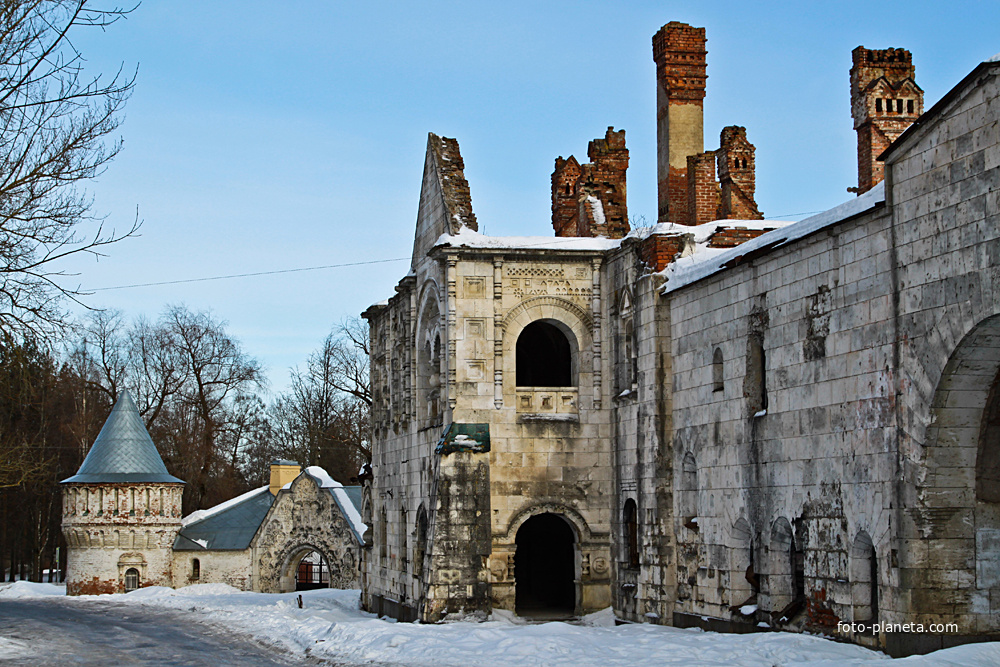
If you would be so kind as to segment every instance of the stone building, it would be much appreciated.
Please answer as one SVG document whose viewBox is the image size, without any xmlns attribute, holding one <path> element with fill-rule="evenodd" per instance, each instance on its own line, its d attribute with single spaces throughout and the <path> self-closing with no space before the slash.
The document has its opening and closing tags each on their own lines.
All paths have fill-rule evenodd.
<svg viewBox="0 0 1000 667">
<path fill-rule="evenodd" d="M 362 505 L 374 541 L 363 555 L 362 602 L 370 611 L 426 620 L 496 608 L 553 614 L 582 613 L 611 602 L 619 619 L 747 631 L 765 626 L 822 632 L 904 654 L 1000 635 L 1000 451 L 997 330 L 1000 319 L 1000 257 L 1000 58 L 982 64 L 880 152 L 884 183 L 875 169 L 859 175 L 865 194 L 797 224 L 758 219 L 750 174 L 742 176 L 745 134 L 728 127 L 729 158 L 715 163 L 735 218 L 690 225 L 701 201 L 680 196 L 702 164 L 701 121 L 704 80 L 704 31 L 672 22 L 653 37 L 657 67 L 660 210 L 663 224 L 614 237 L 590 234 L 579 213 L 605 206 L 599 193 L 587 193 L 576 160 L 558 161 L 553 179 L 553 225 L 559 237 L 489 237 L 478 234 L 457 141 L 429 136 L 411 268 L 391 299 L 364 312 L 371 326 L 374 458 Z M 911 66 L 908 83 L 886 75 L 896 116 L 922 110 Z M 908 52 L 855 50 L 854 88 L 859 64 L 909 62 Z M 873 118 L 890 94 L 868 81 Z M 860 123 L 859 148 L 885 127 Z M 898 632 L 901 623 L 924 623 L 925 632 Z M 931 629 L 931 623 L 955 624 L 944 633 Z"/>
<path fill-rule="evenodd" d="M 356 588 L 359 584 L 358 555 L 366 528 L 359 520 L 360 487 L 342 487 L 320 467 L 302 469 L 295 462 L 277 461 L 271 465 L 271 483 L 212 508 L 181 518 L 182 481 L 169 475 L 128 392 L 123 392 L 77 474 L 63 482 L 63 532 L 67 541 L 67 593 L 71 595 L 126 592 L 147 586 L 183 586 L 200 583 L 224 583 L 243 590 L 285 592 L 313 584 L 339 588 Z"/>
</svg>

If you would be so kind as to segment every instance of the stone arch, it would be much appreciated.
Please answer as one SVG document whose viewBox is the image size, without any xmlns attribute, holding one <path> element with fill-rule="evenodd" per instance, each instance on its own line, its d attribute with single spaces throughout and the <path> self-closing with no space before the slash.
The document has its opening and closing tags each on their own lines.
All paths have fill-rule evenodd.
<svg viewBox="0 0 1000 667">
<path fill-rule="evenodd" d="M 769 602 L 769 610 L 773 612 L 780 612 L 788 607 L 795 599 L 795 543 L 793 531 L 790 523 L 786 517 L 780 517 L 772 524 L 767 554 L 767 575 Z"/>
<path fill-rule="evenodd" d="M 251 544 L 255 566 L 256 588 L 262 592 L 287 592 L 295 589 L 295 569 L 302 557 L 314 550 L 326 560 L 329 576 L 329 586 L 333 588 L 355 588 L 358 583 L 357 563 L 361 546 L 352 528 L 343 515 L 330 489 L 322 487 L 321 481 L 304 471 L 286 488 L 279 492 Z"/>
<path fill-rule="evenodd" d="M 518 528 L 515 534 L 515 608 L 518 614 L 527 615 L 560 613 L 573 615 L 581 607 L 579 541 L 571 522 L 559 514 L 547 512 L 530 515 Z"/>
<path fill-rule="evenodd" d="M 756 569 L 754 561 L 754 546 L 751 526 L 745 518 L 740 517 L 733 525 L 730 531 L 730 545 L 729 549 L 730 561 L 729 575 L 730 589 L 729 601 L 732 606 L 742 606 L 749 603 L 755 599 L 758 589 Z"/>
<path fill-rule="evenodd" d="M 921 365 L 922 370 L 941 368 L 929 405 L 922 409 L 920 392 L 908 404 L 918 423 L 926 422 L 921 453 L 911 474 L 916 487 L 903 508 L 900 535 L 904 540 L 901 554 L 906 568 L 921 574 L 910 579 L 920 583 L 910 592 L 911 614 L 934 608 L 939 596 L 953 596 L 956 581 L 968 581 L 966 594 L 956 603 L 954 617 L 963 632 L 1000 631 L 1000 617 L 975 613 L 973 606 L 974 593 L 988 596 L 990 590 L 1000 587 L 1000 435 L 1000 314 L 980 320 L 951 346 L 950 340 L 957 337 L 956 329 L 965 328 L 965 318 L 944 319 L 941 331 L 928 334 L 925 355 L 931 360 Z M 912 539 L 923 540 L 919 553 L 908 549 Z M 944 364 L 933 358 L 951 350 Z M 972 564 L 972 573 L 964 563 Z M 926 408 L 926 418 L 919 415 Z"/>
<path fill-rule="evenodd" d="M 877 553 L 872 539 L 866 531 L 862 530 L 858 534 L 853 543 L 850 554 L 851 586 L 853 613 L 853 620 L 857 623 L 871 623 L 879 621 L 879 582 Z"/>
<path fill-rule="evenodd" d="M 444 371 L 442 367 L 445 345 L 441 321 L 443 309 L 439 287 L 435 281 L 429 279 L 424 285 L 420 295 L 416 327 L 417 383 L 417 404 L 418 422 L 424 427 L 439 424 L 442 420 L 445 400 L 444 391 Z"/>
<path fill-rule="evenodd" d="M 493 534 L 497 539 L 511 541 L 523 523 L 533 516 L 548 513 L 559 515 L 570 524 L 571 529 L 575 532 L 576 543 L 591 541 L 591 531 L 586 521 L 580 513 L 571 507 L 556 502 L 544 502 L 530 505 L 521 509 L 513 515 L 504 534 Z"/>
</svg>

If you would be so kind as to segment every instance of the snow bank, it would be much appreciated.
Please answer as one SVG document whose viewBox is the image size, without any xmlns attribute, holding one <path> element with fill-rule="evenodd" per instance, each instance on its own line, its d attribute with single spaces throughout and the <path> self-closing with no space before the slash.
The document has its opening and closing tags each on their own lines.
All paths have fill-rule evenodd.
<svg viewBox="0 0 1000 667">
<path fill-rule="evenodd" d="M 534 667 L 539 664 L 612 667 L 660 667 L 666 665 L 716 667 L 859 667 L 890 662 L 905 667 L 994 667 L 1000 663 L 1000 642 L 969 645 L 899 660 L 859 647 L 808 635 L 776 632 L 735 635 L 642 624 L 615 625 L 611 609 L 592 614 L 577 623 L 531 623 L 499 609 L 486 622 L 431 625 L 399 623 L 377 618 L 358 609 L 359 592 L 327 589 L 277 595 L 245 592 L 220 584 L 204 584 L 177 589 L 151 587 L 123 595 L 62 598 L 94 604 L 113 602 L 129 605 L 165 607 L 196 613 L 200 619 L 307 657 L 331 660 L 337 664 L 403 664 L 415 667 L 475 667 L 502 664 L 512 667 Z M 16 641 L 0 639 L 0 658 L 16 657 L 21 648 Z M 62 589 L 47 583 L 20 588 L 37 593 L 47 586 L 60 596 Z M 298 607 L 297 596 L 302 595 L 303 609 Z"/>
<path fill-rule="evenodd" d="M 0 599 L 5 598 L 11 599 L 16 598 L 30 598 L 52 596 L 66 596 L 65 584 L 38 583 L 26 581 L 17 581 L 9 584 L 0 583 Z"/>
</svg>

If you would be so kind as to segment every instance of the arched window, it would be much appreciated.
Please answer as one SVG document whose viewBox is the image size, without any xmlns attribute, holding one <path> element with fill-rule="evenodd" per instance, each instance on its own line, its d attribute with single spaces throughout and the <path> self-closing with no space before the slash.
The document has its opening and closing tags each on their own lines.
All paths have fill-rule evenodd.
<svg viewBox="0 0 1000 667">
<path fill-rule="evenodd" d="M 379 534 L 379 546 L 380 558 L 384 566 L 388 557 L 387 532 L 387 512 L 385 507 L 383 505 L 380 515 L 380 519 L 378 528 Z"/>
<path fill-rule="evenodd" d="M 878 595 L 878 571 L 876 553 L 872 540 L 866 532 L 861 531 L 855 539 L 851 554 L 852 558 L 851 569 L 852 598 L 855 622 L 874 623 L 878 621 L 879 614 Z"/>
<path fill-rule="evenodd" d="M 400 534 L 400 570 L 405 573 L 408 565 L 408 556 L 407 513 L 405 508 L 400 508 L 400 524 L 399 528 Z"/>
<path fill-rule="evenodd" d="M 623 522 L 625 542 L 626 567 L 633 569 L 640 568 L 640 562 L 638 542 L 638 524 L 637 507 L 635 501 L 630 498 L 626 500 L 623 511 Z"/>
<path fill-rule="evenodd" d="M 426 549 L 427 533 L 428 528 L 426 511 L 423 505 L 418 508 L 416 524 L 416 545 L 414 559 L 414 576 L 420 578 L 423 574 L 424 557 Z"/>
<path fill-rule="evenodd" d="M 140 577 L 138 569 L 134 568 L 128 568 L 125 573 L 124 579 L 125 585 L 125 593 L 130 592 L 138 589 L 140 584 Z"/>
<path fill-rule="evenodd" d="M 200 579 L 200 559 L 196 558 L 192 560 L 192 572 L 191 577 L 194 581 Z"/>
<path fill-rule="evenodd" d="M 545 387 L 567 387 L 574 386 L 573 375 L 572 352 L 570 342 L 561 328 L 547 321 L 541 320 L 531 323 L 523 329 L 516 342 L 516 385 L 526 387 L 530 386 Z"/>
<path fill-rule="evenodd" d="M 720 392 L 724 390 L 724 379 L 723 356 L 720 348 L 716 348 L 713 353 L 712 370 L 713 392 Z"/>
<path fill-rule="evenodd" d="M 748 342 L 748 353 L 745 383 L 745 391 L 748 401 L 748 407 L 750 412 L 754 417 L 761 416 L 766 412 L 768 405 L 766 378 L 766 358 L 762 336 L 757 334 L 751 336 Z"/>
</svg>

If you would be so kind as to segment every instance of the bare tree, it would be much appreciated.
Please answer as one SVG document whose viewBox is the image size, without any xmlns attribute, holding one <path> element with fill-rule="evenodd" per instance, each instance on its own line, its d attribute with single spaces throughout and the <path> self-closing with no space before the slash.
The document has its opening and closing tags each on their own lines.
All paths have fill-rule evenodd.
<svg viewBox="0 0 1000 667">
<path fill-rule="evenodd" d="M 80 187 L 83 181 L 100 174 L 121 149 L 121 141 L 108 141 L 121 122 L 121 111 L 133 87 L 134 77 L 119 72 L 111 78 L 85 75 L 82 56 L 71 39 L 80 27 L 105 28 L 126 15 L 130 10 L 92 8 L 86 0 L 7 0 L 0 5 L 0 334 L 8 338 L 48 331 L 61 324 L 63 314 L 60 304 L 63 297 L 77 299 L 82 293 L 62 282 L 66 275 L 55 265 L 58 260 L 81 253 L 100 254 L 104 247 L 136 232 L 137 220 L 125 234 L 103 231 L 102 219 L 91 213 L 92 200 Z M 91 222 L 97 229 L 84 236 L 81 229 Z"/>
</svg>

